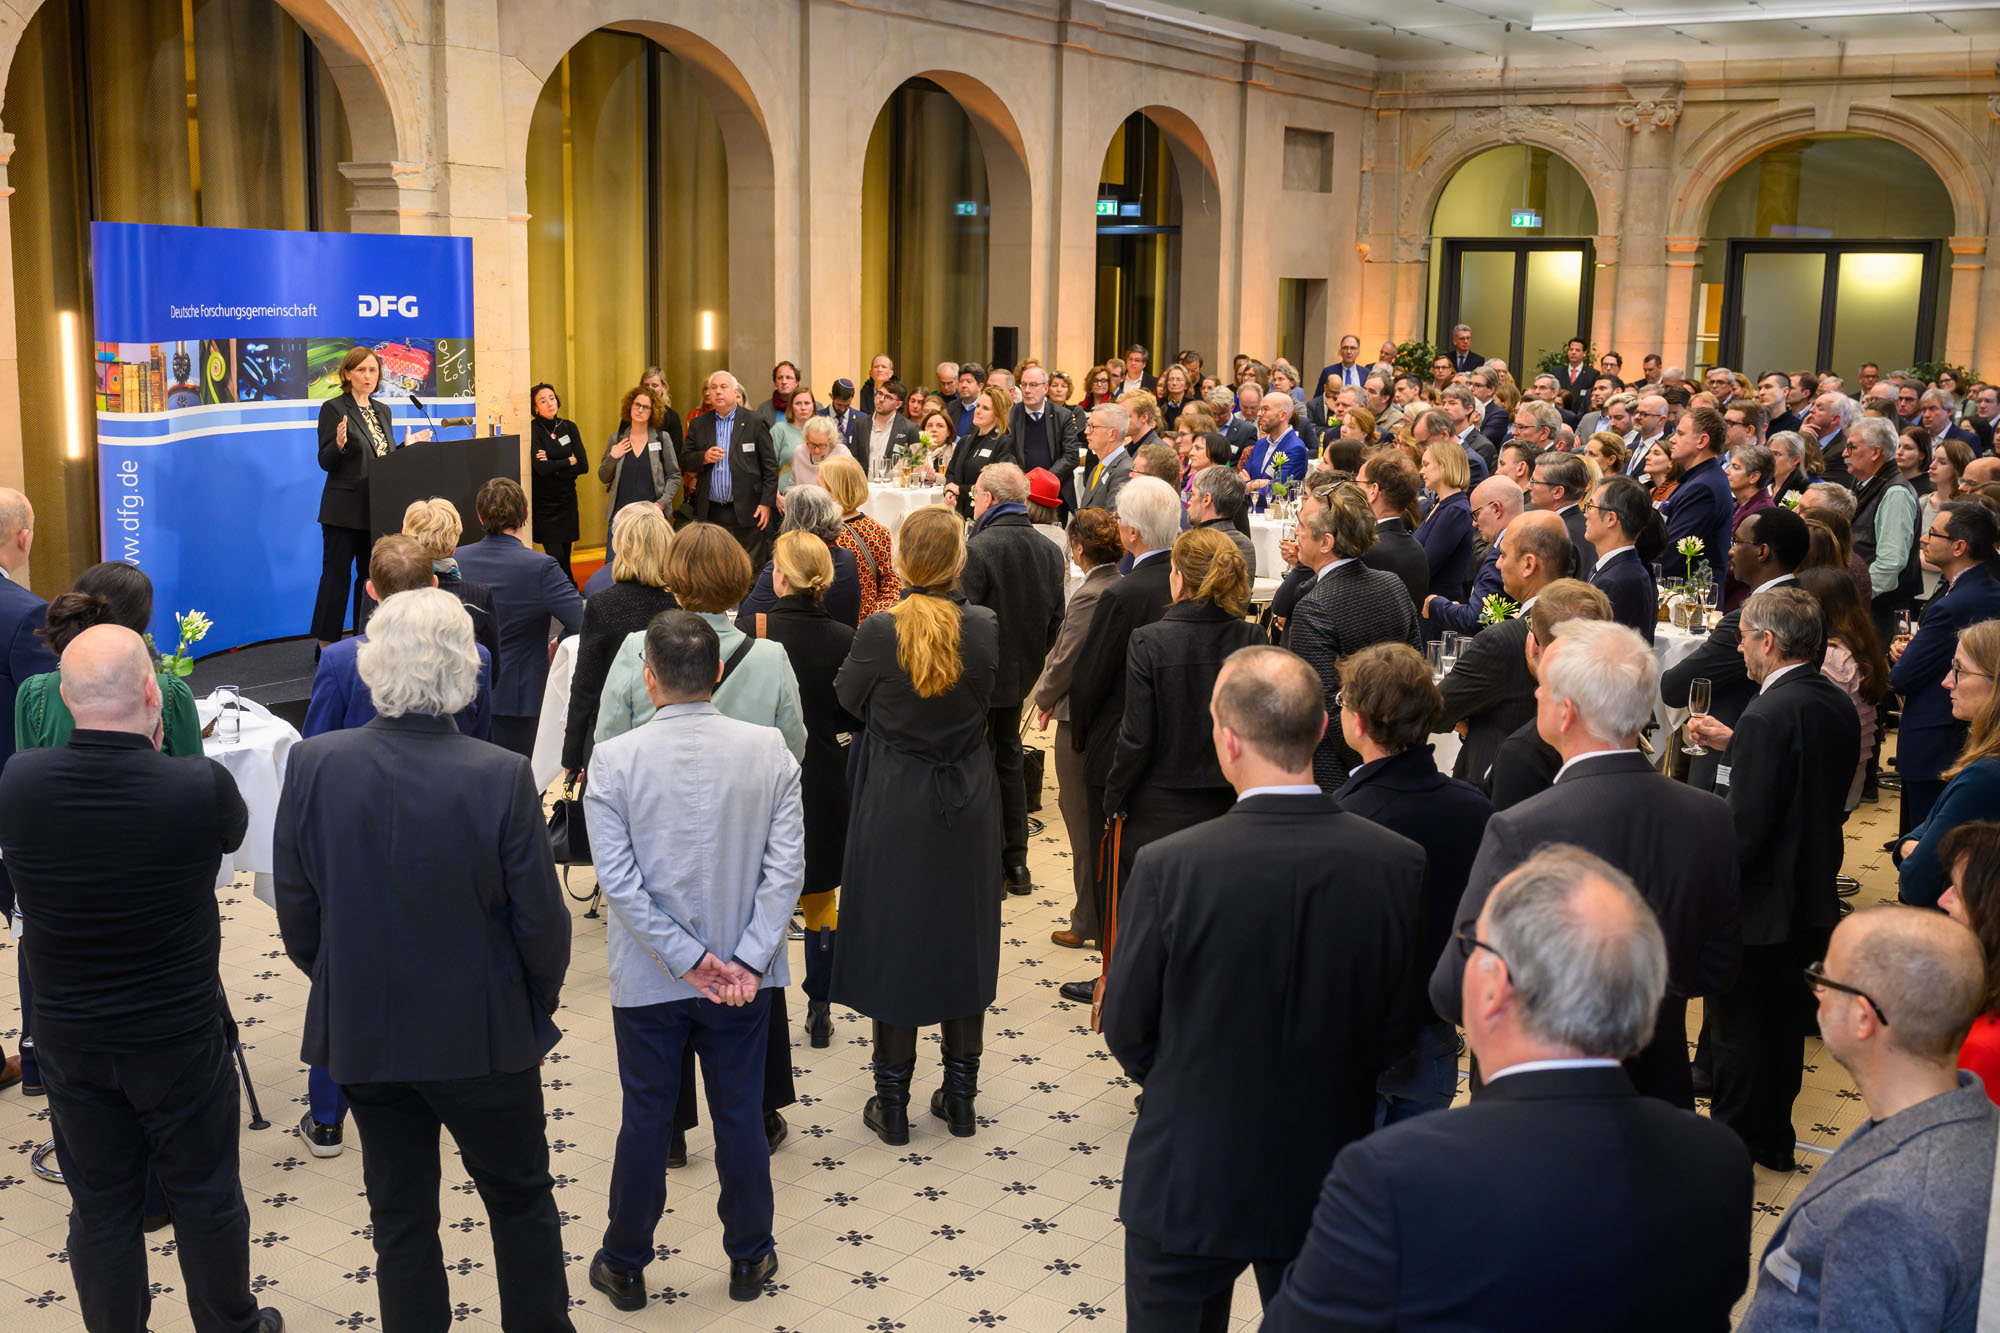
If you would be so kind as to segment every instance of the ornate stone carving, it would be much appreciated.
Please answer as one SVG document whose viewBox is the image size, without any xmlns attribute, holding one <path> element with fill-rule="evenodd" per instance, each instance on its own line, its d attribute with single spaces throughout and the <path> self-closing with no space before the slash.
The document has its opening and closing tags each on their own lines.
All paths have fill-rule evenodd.
<svg viewBox="0 0 2000 1333">
<path fill-rule="evenodd" d="M 1619 105 L 1615 114 L 1616 122 L 1629 132 L 1637 132 L 1642 129 L 1653 130 L 1671 129 L 1677 121 L 1684 105 L 1678 98 L 1629 102 Z"/>
<path fill-rule="evenodd" d="M 1987 108 L 1989 117 L 2000 121 L 2000 92 L 1987 96 Z"/>
</svg>

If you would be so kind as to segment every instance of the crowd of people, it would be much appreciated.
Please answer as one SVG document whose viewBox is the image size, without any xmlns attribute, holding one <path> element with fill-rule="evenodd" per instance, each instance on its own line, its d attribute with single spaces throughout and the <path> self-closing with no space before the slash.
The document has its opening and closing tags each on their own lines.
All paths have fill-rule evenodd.
<svg viewBox="0 0 2000 1333">
<path fill-rule="evenodd" d="M 570 1328 L 538 1065 L 555 1045 L 573 928 L 528 760 L 556 635 L 578 636 L 561 752 L 603 898 L 622 1117 L 590 1285 L 621 1312 L 643 1308 L 661 1214 L 706 1085 L 730 1296 L 755 1300 L 780 1267 L 770 1159 L 790 1135 L 792 930 L 803 946 L 804 1039 L 827 1046 L 836 1006 L 871 1022 L 873 1086 L 859 1119 L 882 1144 L 979 1133 L 984 1018 L 998 990 L 1003 902 L 1031 890 L 1025 732 L 1049 755 L 1073 873 L 1070 919 L 1051 942 L 1100 957 L 1058 988 L 1140 1090 L 1121 1183 L 1128 1327 L 1219 1330 L 1248 1268 L 1272 1328 L 1726 1328 L 1750 1280 L 1753 1168 L 1793 1172 L 1806 1035 L 1849 1071 L 1870 1118 L 1798 1194 L 1758 1263 L 1743 1328 L 1972 1329 L 1978 1319 L 2000 1110 L 2000 398 L 1992 386 L 1794 373 L 1586 365 L 1582 339 L 1526 392 L 1460 328 L 1426 374 L 1361 363 L 1353 335 L 1315 380 L 1241 356 L 1223 385 L 1189 352 L 1153 376 L 1144 347 L 1083 374 L 942 363 L 933 397 L 909 390 L 885 356 L 821 408 L 790 361 L 761 405 L 725 370 L 682 422 L 655 368 L 626 394 L 596 474 L 609 499 L 608 561 L 581 591 L 569 567 L 588 456 L 552 385 L 535 386 L 531 492 L 504 476 L 480 489 L 474 542 L 449 502 L 421 501 L 365 557 L 344 639 L 353 497 L 392 438 L 371 405 L 373 354 L 356 351 L 321 425 L 328 563 L 312 632 L 325 643 L 274 826 L 276 909 L 286 954 L 311 980 L 302 1056 L 312 1070 L 298 1136 L 318 1157 L 340 1153 L 350 1111 L 360 1137 L 385 1329 L 442 1329 L 451 1317 L 438 1230 L 439 1129 L 449 1130 L 489 1213 L 505 1328 Z M 145 1326 L 144 1228 L 172 1224 L 197 1329 L 279 1330 L 251 1293 L 214 879 L 248 820 L 227 770 L 204 759 L 188 686 L 150 654 L 151 583 L 129 565 L 98 564 L 47 606 L 22 586 L 34 515 L 20 494 L 0 491 L 0 609 L 15 722 L 0 775 L 0 864 L 23 922 L 22 1050 L 6 1077 L 48 1097 L 72 1213 L 68 1259 L 93 1333 Z M 1842 825 L 1892 791 L 1900 903 L 1850 911 Z M 1655 647 L 1667 606 L 1703 565 L 1722 616 L 1666 670 Z M 891 533 L 866 512 L 871 485 L 908 470 L 945 488 Z M 1282 568 L 1259 569 L 1248 520 L 1259 507 L 1283 520 Z M 1659 719 L 1694 704 L 1682 737 Z"/>
</svg>

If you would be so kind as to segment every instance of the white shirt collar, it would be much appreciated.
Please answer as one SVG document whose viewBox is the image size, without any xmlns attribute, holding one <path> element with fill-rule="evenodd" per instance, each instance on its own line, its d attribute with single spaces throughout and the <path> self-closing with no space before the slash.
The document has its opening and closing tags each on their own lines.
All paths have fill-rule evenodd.
<svg viewBox="0 0 2000 1333">
<path fill-rule="evenodd" d="M 1513 618 L 1524 619 L 1529 615 L 1532 607 L 1538 599 L 1539 592 L 1533 597 L 1531 597 L 1519 607 Z"/>
<path fill-rule="evenodd" d="M 1772 686 L 1789 673 L 1807 666 L 1807 663 L 1792 663 L 1777 669 L 1767 676 L 1761 684 L 1759 690 L 1760 695 L 1768 691 Z"/>
<path fill-rule="evenodd" d="M 1602 570 L 1609 561 L 1626 552 L 1631 552 L 1636 559 L 1636 546 L 1626 545 L 1609 550 L 1600 556 L 1594 566 L 1594 570 Z"/>
<path fill-rule="evenodd" d="M 1632 747 L 1625 747 L 1588 752 L 1577 755 L 1566 761 L 1560 766 L 1552 781 L 1559 782 L 1572 767 L 1584 761 L 1610 756 L 1621 756 L 1637 752 Z"/>
<path fill-rule="evenodd" d="M 1568 1058 L 1522 1062 L 1490 1073 L 1482 1072 L 1485 1081 L 1490 1084 L 1494 1080 L 1514 1074 L 1557 1070 L 1619 1067 L 1619 1062 L 1606 1058 Z"/>
<path fill-rule="evenodd" d="M 1158 548 L 1133 557 L 1133 568 L 1137 568 L 1145 560 L 1170 553 L 1168 548 Z"/>
<path fill-rule="evenodd" d="M 1753 595 L 1778 586 L 1786 580 L 1795 578 L 1793 574 L 1785 573 L 1763 583 L 1751 591 Z"/>
<path fill-rule="evenodd" d="M 1237 798 L 1239 802 L 1253 797 L 1267 795 L 1321 795 L 1323 790 L 1318 786 L 1311 784 L 1282 784 L 1256 787 L 1239 791 Z"/>
</svg>

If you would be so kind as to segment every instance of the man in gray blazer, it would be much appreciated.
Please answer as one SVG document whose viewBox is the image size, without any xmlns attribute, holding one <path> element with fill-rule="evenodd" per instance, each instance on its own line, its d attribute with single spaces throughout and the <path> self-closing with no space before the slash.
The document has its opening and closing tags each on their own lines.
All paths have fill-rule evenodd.
<svg viewBox="0 0 2000 1333">
<path fill-rule="evenodd" d="M 799 767 L 778 730 L 723 717 L 709 700 L 723 669 L 717 634 L 698 614 L 677 610 L 660 613 L 644 632 L 644 684 L 658 712 L 639 728 L 597 743 L 590 763 L 585 800 L 598 881 L 605 896 L 612 1017 L 624 1100 L 610 1183 L 610 1219 L 588 1277 L 623 1312 L 644 1308 L 644 1276 L 665 1204 L 665 1169 L 685 1045 L 693 1042 L 708 1092 L 722 1188 L 718 1203 L 733 1300 L 754 1300 L 778 1269 L 772 1233 L 774 1201 L 761 1101 L 770 1009 L 768 989 L 788 985 L 787 926 L 803 882 L 804 838 Z"/>
<path fill-rule="evenodd" d="M 1989 1206 L 1995 1166 L 1996 1109 L 1976 1076 L 1956 1069 L 1960 1044 L 1984 1004 L 1985 970 L 1978 943 L 1967 929 L 1937 913 L 1898 904 L 1859 910 L 1834 929 L 1824 962 L 1808 968 L 1826 1048 L 1851 1074 L 1871 1116 L 1801 1190 L 1767 1246 L 1740 1333 L 1844 1329 L 1919 1329 L 1971 1333 L 1978 1323 Z"/>
<path fill-rule="evenodd" d="M 1118 495 L 1131 475 L 1132 457 L 1124 445 L 1129 421 L 1125 407 L 1113 403 L 1096 406 L 1091 412 L 1084 433 L 1086 450 L 1091 457 L 1087 463 L 1083 487 L 1078 499 L 1078 508 L 1101 508 L 1115 512 Z"/>
</svg>

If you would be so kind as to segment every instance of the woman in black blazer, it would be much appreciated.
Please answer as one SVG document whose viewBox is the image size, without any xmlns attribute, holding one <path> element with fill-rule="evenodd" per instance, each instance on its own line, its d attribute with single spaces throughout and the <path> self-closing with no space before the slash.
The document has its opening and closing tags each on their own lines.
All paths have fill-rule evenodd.
<svg viewBox="0 0 2000 1333">
<path fill-rule="evenodd" d="M 348 604 L 349 568 L 353 568 L 352 595 L 356 631 L 365 626 L 367 602 L 364 587 L 371 544 L 369 474 L 372 461 L 395 447 L 394 425 L 389 407 L 372 399 L 381 377 L 380 361 L 373 349 L 357 346 L 344 357 L 339 374 L 346 391 L 323 403 L 317 426 L 319 464 L 327 474 L 318 516 L 323 531 L 323 565 L 310 632 L 324 646 L 342 637 Z M 432 431 L 425 429 L 406 434 L 404 444 L 429 440 Z"/>
<path fill-rule="evenodd" d="M 828 1047 L 832 1033 L 828 998 L 835 940 L 835 890 L 840 883 L 849 814 L 847 759 L 839 736 L 860 730 L 861 723 L 840 704 L 833 682 L 851 649 L 856 629 L 836 620 L 823 606 L 824 595 L 836 577 L 827 543 L 808 531 L 781 534 L 774 548 L 771 570 L 777 601 L 767 612 L 757 613 L 748 629 L 755 637 L 771 639 L 784 646 L 798 684 L 807 737 L 801 775 L 805 828 L 805 869 L 800 901 L 806 930 L 804 990 L 808 999 L 805 1029 L 814 1048 Z"/>
<path fill-rule="evenodd" d="M 950 500 L 961 518 L 971 519 L 971 494 L 979 473 L 984 467 L 1001 462 L 1021 463 L 1019 448 L 1005 428 L 1011 411 L 1011 404 L 1005 391 L 990 384 L 981 390 L 973 405 L 970 434 L 957 444 L 946 472 L 946 482 Z"/>
<path fill-rule="evenodd" d="M 1201 724 L 1223 664 L 1234 651 L 1264 641 L 1258 627 L 1246 619 L 1250 589 L 1249 571 L 1234 542 L 1222 531 L 1203 528 L 1183 533 L 1172 547 L 1170 579 L 1174 600 L 1159 621 L 1133 632 L 1129 651 L 1125 707 L 1104 798 L 1106 815 L 1127 815 L 1120 841 L 1121 883 L 1140 847 L 1157 838 L 1226 813 L 1236 800 L 1216 758 L 1210 728 Z"/>
<path fill-rule="evenodd" d="M 531 388 L 532 427 L 531 434 L 533 490 L 532 505 L 535 539 L 560 567 L 565 577 L 574 578 L 570 563 L 570 550 L 579 537 L 579 517 L 575 478 L 585 474 L 589 467 L 580 431 L 574 423 L 559 416 L 560 400 L 555 388 L 544 381 Z"/>
<path fill-rule="evenodd" d="M 673 536 L 667 518 L 656 505 L 640 505 L 615 526 L 612 547 L 612 585 L 586 600 L 578 638 L 561 761 L 565 772 L 573 781 L 586 769 L 594 746 L 594 736 L 603 687 L 614 656 L 630 634 L 645 630 L 657 614 L 680 605 L 666 585 L 666 567 Z"/>
</svg>

